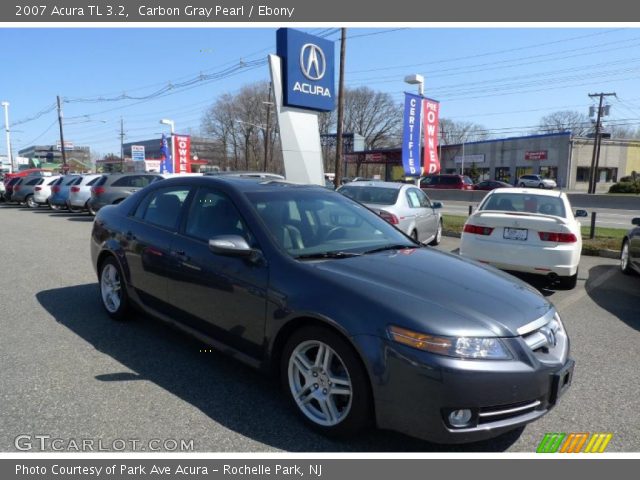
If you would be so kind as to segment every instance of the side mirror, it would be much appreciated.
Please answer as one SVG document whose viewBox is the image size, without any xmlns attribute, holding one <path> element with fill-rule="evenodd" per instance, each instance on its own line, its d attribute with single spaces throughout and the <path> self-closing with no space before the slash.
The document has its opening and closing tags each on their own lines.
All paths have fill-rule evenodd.
<svg viewBox="0 0 640 480">
<path fill-rule="evenodd" d="M 588 217 L 588 213 L 587 211 L 583 209 L 578 209 L 580 210 L 576 210 L 575 215 L 575 217 Z"/>
<path fill-rule="evenodd" d="M 633 218 L 631 223 L 636 226 L 640 226 L 640 217 L 637 217 Z"/>
<path fill-rule="evenodd" d="M 432 208 L 437 209 L 442 209 L 443 207 L 443 203 L 441 202 L 435 201 L 437 202 L 432 202 Z"/>
<path fill-rule="evenodd" d="M 240 257 L 249 257 L 255 254 L 256 250 L 252 249 L 244 238 L 238 235 L 221 235 L 210 239 L 208 244 L 209 248 L 212 252 L 220 255 Z"/>
</svg>

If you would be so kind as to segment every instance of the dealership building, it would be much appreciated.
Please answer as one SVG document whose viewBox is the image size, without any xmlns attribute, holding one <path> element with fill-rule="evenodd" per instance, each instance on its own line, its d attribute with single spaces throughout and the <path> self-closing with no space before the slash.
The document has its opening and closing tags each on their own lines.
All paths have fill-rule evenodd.
<svg viewBox="0 0 640 480">
<path fill-rule="evenodd" d="M 440 146 L 441 173 L 459 173 L 463 170 L 468 176 L 474 169 L 480 180 L 489 179 L 501 180 L 514 184 L 519 177 L 526 174 L 539 174 L 545 177 L 555 179 L 559 186 L 570 190 L 587 191 L 594 144 L 594 138 L 575 137 L 569 132 L 546 134 L 471 142 L 462 144 Z M 602 138 L 597 176 L 598 182 L 598 191 L 607 190 L 611 184 L 635 171 L 640 173 L 640 140 L 633 140 Z M 385 165 L 383 176 L 389 180 L 397 180 L 404 176 L 402 165 L 402 152 L 400 148 L 354 152 L 345 156 L 347 162 L 352 165 L 359 164 L 365 167 L 361 175 L 367 175 L 367 165 Z"/>
</svg>

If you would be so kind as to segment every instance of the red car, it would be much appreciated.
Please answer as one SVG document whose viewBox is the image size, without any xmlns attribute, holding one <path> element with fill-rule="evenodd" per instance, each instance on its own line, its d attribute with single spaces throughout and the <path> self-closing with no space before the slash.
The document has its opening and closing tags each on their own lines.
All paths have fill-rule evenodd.
<svg viewBox="0 0 640 480">
<path fill-rule="evenodd" d="M 474 185 L 474 190 L 489 191 L 498 188 L 510 188 L 513 186 L 510 184 L 502 181 L 494 180 L 485 180 Z"/>
<path fill-rule="evenodd" d="M 444 174 L 440 175 L 429 175 L 420 179 L 420 189 L 448 189 L 469 190 L 473 190 L 474 186 L 472 180 L 468 176 L 453 174 Z"/>
</svg>

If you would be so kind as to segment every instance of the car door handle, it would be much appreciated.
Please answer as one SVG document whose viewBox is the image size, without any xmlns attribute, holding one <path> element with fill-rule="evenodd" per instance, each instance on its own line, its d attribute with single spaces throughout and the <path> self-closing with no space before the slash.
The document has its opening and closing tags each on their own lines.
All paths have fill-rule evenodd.
<svg viewBox="0 0 640 480">
<path fill-rule="evenodd" d="M 188 261 L 190 257 L 188 256 L 184 250 L 175 250 L 171 253 L 173 253 L 173 255 L 182 261 Z"/>
</svg>

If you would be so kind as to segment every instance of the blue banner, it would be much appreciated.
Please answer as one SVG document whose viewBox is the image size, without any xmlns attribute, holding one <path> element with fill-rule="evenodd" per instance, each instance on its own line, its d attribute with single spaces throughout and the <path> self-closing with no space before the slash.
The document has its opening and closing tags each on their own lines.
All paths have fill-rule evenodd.
<svg viewBox="0 0 640 480">
<path fill-rule="evenodd" d="M 162 159 L 160 171 L 162 173 L 173 173 L 173 165 L 172 158 L 168 144 L 166 135 L 162 133 L 161 148 Z"/>
<path fill-rule="evenodd" d="M 421 175 L 421 131 L 422 109 L 422 97 L 409 93 L 405 93 L 405 104 L 403 120 L 403 132 L 402 159 L 405 175 L 416 177 Z"/>
</svg>

